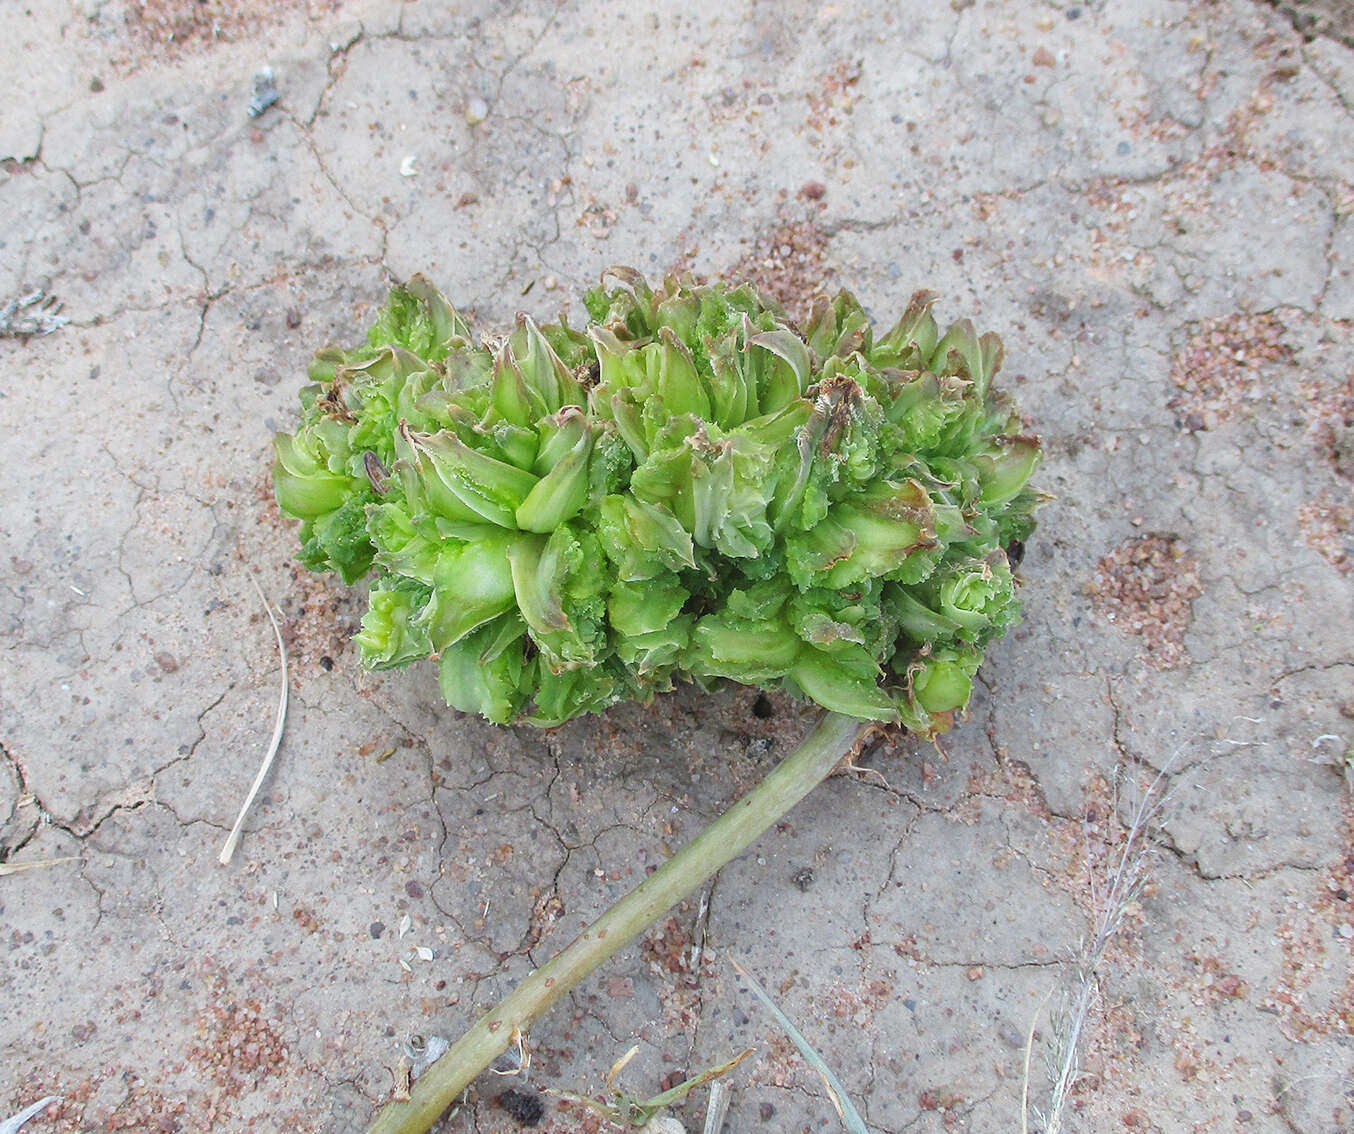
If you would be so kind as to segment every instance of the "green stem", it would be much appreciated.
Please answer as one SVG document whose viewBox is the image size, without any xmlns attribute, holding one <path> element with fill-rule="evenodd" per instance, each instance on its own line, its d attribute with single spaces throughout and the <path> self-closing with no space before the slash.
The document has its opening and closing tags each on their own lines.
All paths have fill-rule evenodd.
<svg viewBox="0 0 1354 1134">
<path fill-rule="evenodd" d="M 389 1102 L 368 1130 L 368 1134 L 424 1134 L 479 1073 L 512 1044 L 514 1031 L 525 1033 L 538 1018 L 606 960 L 746 848 L 832 772 L 870 724 L 829 712 L 791 754 L 748 793 L 637 887 L 608 910 L 558 955 L 528 977 L 418 1078 L 407 1101 Z"/>
</svg>

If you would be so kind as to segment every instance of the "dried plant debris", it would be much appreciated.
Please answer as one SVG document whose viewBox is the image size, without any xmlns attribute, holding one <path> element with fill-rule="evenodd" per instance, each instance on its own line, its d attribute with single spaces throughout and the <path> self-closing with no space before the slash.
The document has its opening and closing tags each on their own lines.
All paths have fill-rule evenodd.
<svg viewBox="0 0 1354 1134">
<path fill-rule="evenodd" d="M 1151 534 L 1126 541 L 1100 560 L 1094 579 L 1088 590 L 1098 610 L 1123 630 L 1143 637 L 1147 663 L 1158 669 L 1171 669 L 1183 663 L 1187 656 L 1183 639 L 1191 618 L 1190 602 L 1203 593 L 1196 564 L 1186 544 L 1174 535 Z"/>
<path fill-rule="evenodd" d="M 851 1102 L 841 1081 L 794 1024 L 753 976 L 731 957 L 730 962 L 741 979 L 752 993 L 772 1015 L 778 1025 L 793 1044 L 801 1056 L 820 1077 L 830 1100 L 848 1134 L 867 1134 L 865 1123 Z"/>
<path fill-rule="evenodd" d="M 257 118 L 278 101 L 279 96 L 272 67 L 266 66 L 255 75 L 253 81 L 253 92 L 247 110 L 250 118 Z"/>
<path fill-rule="evenodd" d="M 1177 391 L 1167 405 L 1177 412 L 1178 425 L 1192 432 L 1214 428 L 1233 414 L 1244 402 L 1264 396 L 1262 381 L 1265 366 L 1292 363 L 1292 351 L 1282 340 L 1287 328 L 1275 312 L 1251 315 L 1240 313 L 1201 321 L 1196 324 L 1184 349 L 1173 360 L 1170 378 Z"/>
<path fill-rule="evenodd" d="M 0 877 L 15 874 L 29 870 L 49 867 L 72 861 L 78 861 L 74 855 L 64 857 L 22 862 L 6 862 L 0 863 Z"/>
<path fill-rule="evenodd" d="M 258 584 L 251 576 L 255 589 L 263 603 L 274 632 L 280 663 L 280 690 L 273 731 L 267 750 L 218 859 L 222 865 L 228 865 L 232 860 L 243 833 L 243 826 L 254 801 L 271 767 L 281 742 L 287 714 L 288 698 L 288 678 L 287 655 L 280 627 L 269 603 Z"/>
<path fill-rule="evenodd" d="M 24 295 L 8 300 L 0 308 L 0 337 L 28 338 L 49 334 L 69 324 L 70 319 L 60 313 L 62 303 L 42 289 L 36 289 Z"/>
<path fill-rule="evenodd" d="M 43 1111 L 53 1103 L 59 1101 L 56 1096 L 48 1096 L 30 1105 L 11 1117 L 0 1123 L 0 1134 L 17 1134 L 26 1123 Z"/>
</svg>

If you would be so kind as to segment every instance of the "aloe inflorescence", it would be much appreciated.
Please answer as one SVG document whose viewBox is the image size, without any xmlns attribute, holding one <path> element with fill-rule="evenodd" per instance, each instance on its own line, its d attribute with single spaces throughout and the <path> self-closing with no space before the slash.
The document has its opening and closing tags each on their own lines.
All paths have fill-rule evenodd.
<svg viewBox="0 0 1354 1134">
<path fill-rule="evenodd" d="M 1009 400 L 991 387 L 1003 353 L 995 334 L 977 335 L 966 320 L 942 330 L 930 313 L 934 295 L 919 291 L 894 327 L 877 337 L 860 305 L 846 292 L 818 303 L 802 329 L 752 289 L 668 278 L 657 288 L 629 269 L 612 269 L 585 298 L 587 325 L 537 324 L 523 315 L 506 338 L 478 340 L 463 316 L 422 277 L 393 291 L 362 346 L 317 354 L 296 433 L 275 438 L 277 499 L 284 511 L 301 519 L 302 562 L 370 583 L 370 605 L 356 639 L 365 665 L 385 669 L 432 657 L 448 704 L 495 721 L 553 725 L 626 699 L 645 699 L 683 679 L 784 689 L 856 719 L 898 722 L 926 736 L 942 731 L 967 704 L 984 647 L 1019 614 L 1007 552 L 1030 533 L 1036 494 L 1027 486 L 1040 452 Z"/>
</svg>

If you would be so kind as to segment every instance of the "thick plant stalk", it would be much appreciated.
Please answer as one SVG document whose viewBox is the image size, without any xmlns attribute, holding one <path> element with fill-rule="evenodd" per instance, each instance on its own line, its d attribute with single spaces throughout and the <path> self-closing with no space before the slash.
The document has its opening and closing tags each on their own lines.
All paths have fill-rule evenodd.
<svg viewBox="0 0 1354 1134">
<path fill-rule="evenodd" d="M 545 1011 L 666 911 L 748 847 L 837 767 L 872 724 L 834 713 L 827 713 L 798 747 L 756 787 L 583 932 L 570 945 L 530 976 L 473 1027 L 414 1083 L 409 1100 L 389 1103 L 369 1129 L 368 1134 L 424 1134 L 479 1073 L 512 1045 L 515 1032 L 525 1033 Z"/>
</svg>

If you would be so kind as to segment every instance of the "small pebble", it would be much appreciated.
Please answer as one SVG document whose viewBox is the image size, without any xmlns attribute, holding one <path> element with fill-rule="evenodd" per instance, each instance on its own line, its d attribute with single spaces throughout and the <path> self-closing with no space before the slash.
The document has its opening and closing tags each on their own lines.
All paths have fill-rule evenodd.
<svg viewBox="0 0 1354 1134">
<path fill-rule="evenodd" d="M 164 651 L 155 653 L 155 661 L 165 673 L 173 673 L 179 668 L 179 664 L 176 658 L 171 654 Z"/>
<path fill-rule="evenodd" d="M 762 1102 L 759 1106 L 759 1117 L 762 1122 L 767 1122 L 775 1115 L 776 1111 L 774 1105 L 769 1102 Z"/>
<path fill-rule="evenodd" d="M 483 121 L 488 115 L 487 103 L 481 98 L 473 98 L 467 103 L 465 111 L 465 119 L 468 124 L 475 125 Z"/>
<path fill-rule="evenodd" d="M 1347 939 L 1354 938 L 1354 925 L 1347 923 L 1340 927 L 1339 932 L 1341 937 Z"/>
<path fill-rule="evenodd" d="M 370 924 L 369 929 L 369 933 L 372 939 L 376 940 L 380 938 L 384 932 L 386 927 L 384 923 L 377 921 Z"/>
</svg>

